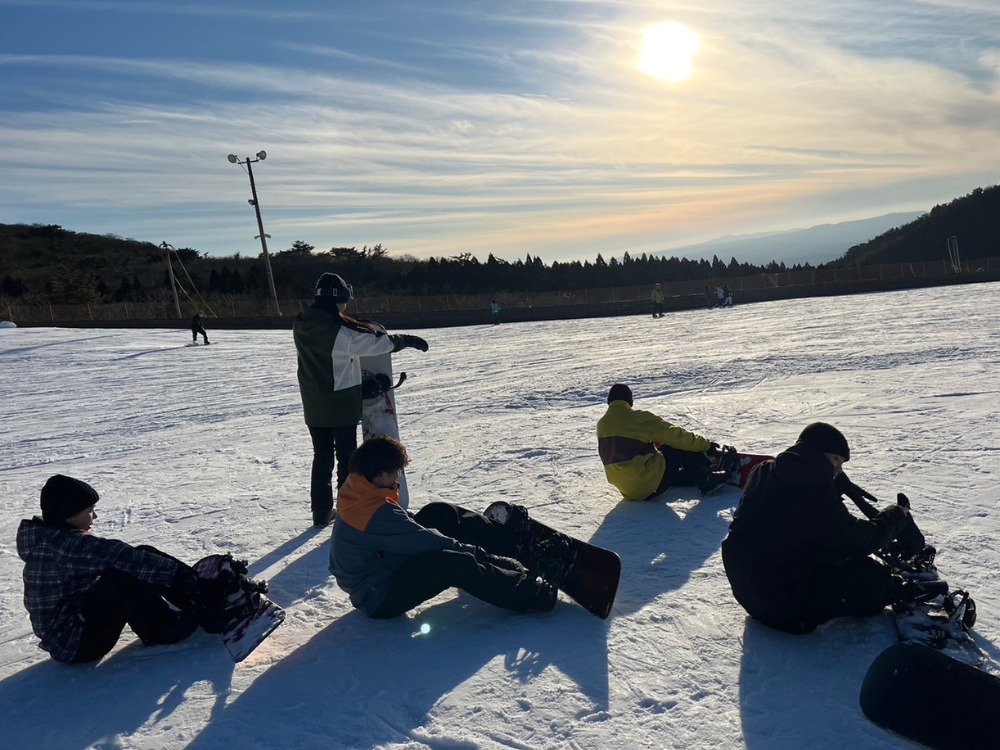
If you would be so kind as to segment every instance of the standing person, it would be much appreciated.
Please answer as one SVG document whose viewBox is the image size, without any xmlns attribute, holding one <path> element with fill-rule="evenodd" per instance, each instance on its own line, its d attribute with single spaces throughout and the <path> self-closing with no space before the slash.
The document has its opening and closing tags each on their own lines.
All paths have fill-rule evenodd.
<svg viewBox="0 0 1000 750">
<path fill-rule="evenodd" d="M 940 581 L 906 582 L 870 554 L 891 544 L 908 543 L 913 553 L 923 548 L 923 538 L 911 520 L 907 500 L 879 512 L 872 510 L 870 519 L 858 519 L 846 509 L 841 495 L 846 494 L 863 508 L 857 496 L 866 494 L 850 482 L 842 467 L 851 457 L 846 437 L 831 425 L 819 421 L 804 428 L 796 443 L 775 458 L 758 466 L 751 475 L 722 546 L 722 560 L 735 598 L 753 618 L 772 628 L 800 635 L 831 619 L 845 615 L 861 616 L 879 613 L 885 606 L 898 601 L 927 599 L 947 591 L 947 584 Z"/>
<path fill-rule="evenodd" d="M 494 325 L 500 323 L 500 312 L 501 308 L 494 298 L 491 302 L 491 312 Z"/>
<path fill-rule="evenodd" d="M 197 343 L 197 337 L 199 333 L 203 336 L 204 344 L 209 345 L 210 343 L 207 338 L 207 333 L 202 323 L 200 314 L 196 313 L 191 320 L 191 330 L 193 343 Z"/>
<path fill-rule="evenodd" d="M 515 554 L 518 542 L 517 523 L 498 524 L 475 512 L 444 502 L 429 503 L 414 515 L 398 506 L 398 478 L 409 461 L 404 445 L 386 435 L 366 440 L 352 455 L 349 476 L 338 493 L 338 514 L 334 523 L 330 552 L 330 570 L 355 607 L 374 619 L 396 617 L 451 587 L 459 588 L 488 603 L 513 611 L 552 611 L 557 598 L 556 584 L 530 571 L 509 556 Z"/>
<path fill-rule="evenodd" d="M 719 444 L 668 422 L 651 412 L 633 409 L 633 393 L 627 385 L 619 383 L 612 386 L 607 396 L 608 410 L 597 423 L 598 448 L 608 482 L 618 488 L 625 500 L 649 500 L 672 486 L 696 486 L 703 495 L 727 482 L 732 470 L 712 472 L 710 458 L 721 455 Z"/>
<path fill-rule="evenodd" d="M 653 307 L 653 318 L 661 318 L 664 314 L 664 308 L 665 296 L 661 288 L 660 283 L 656 283 L 652 291 L 651 296 Z"/>
<path fill-rule="evenodd" d="M 388 335 L 368 324 L 344 314 L 349 300 L 353 299 L 353 289 L 336 273 L 324 273 L 316 282 L 314 303 L 294 318 L 293 331 L 298 363 L 297 375 L 306 423 L 309 429 L 313 448 L 310 495 L 313 524 L 318 527 L 327 526 L 334 518 L 332 477 L 335 463 L 337 467 L 337 488 L 346 480 L 350 457 L 357 445 L 357 425 L 361 418 L 362 402 L 360 357 L 391 353 L 406 347 L 427 351 L 428 345 L 424 339 L 410 334 Z"/>
<path fill-rule="evenodd" d="M 706 299 L 706 303 L 709 308 L 713 307 L 715 303 L 715 298 L 711 289 L 709 285 L 706 284 L 704 288 L 704 295 Z"/>
<path fill-rule="evenodd" d="M 188 638 L 198 628 L 198 576 L 192 568 L 150 546 L 133 547 L 124 542 L 96 537 L 90 533 L 100 495 L 87 482 L 58 474 L 47 479 L 40 496 L 42 516 L 21 521 L 17 534 L 17 551 L 24 563 L 24 603 L 41 648 L 58 662 L 83 663 L 98 661 L 114 647 L 127 623 L 145 645 L 172 644 Z"/>
</svg>

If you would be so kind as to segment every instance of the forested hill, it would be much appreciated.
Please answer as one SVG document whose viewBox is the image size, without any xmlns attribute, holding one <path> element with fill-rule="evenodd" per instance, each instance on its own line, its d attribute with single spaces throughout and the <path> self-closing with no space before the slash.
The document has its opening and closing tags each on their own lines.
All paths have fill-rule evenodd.
<svg viewBox="0 0 1000 750">
<path fill-rule="evenodd" d="M 570 291 L 575 289 L 649 285 L 656 282 L 717 280 L 787 270 L 784 263 L 751 264 L 737 258 L 698 260 L 642 254 L 604 260 L 544 263 L 537 256 L 511 262 L 490 256 L 482 262 L 468 252 L 455 257 L 419 260 L 410 256 L 390 256 L 383 246 L 319 249 L 298 240 L 289 248 L 272 254 L 271 263 L 277 294 L 283 298 L 309 298 L 316 278 L 325 271 L 339 271 L 362 294 L 405 294 L 409 295 L 486 294 L 513 291 Z M 154 244 L 116 236 L 78 233 L 56 225 L 0 225 L 0 297 L 27 303 L 84 304 L 106 302 L 159 300 L 170 290 L 166 250 Z M 1000 255 L 1000 186 L 991 186 L 932 209 L 930 213 L 847 251 L 844 256 L 828 265 L 864 265 L 946 259 L 948 237 L 956 236 L 963 261 Z M 268 296 L 265 266 L 260 257 L 209 256 L 189 247 L 170 253 L 179 282 L 207 295 Z"/>
<path fill-rule="evenodd" d="M 937 205 L 930 212 L 911 222 L 854 247 L 831 265 L 841 266 L 941 260 L 947 257 L 948 237 L 956 237 L 961 258 L 965 261 L 981 258 L 1000 256 L 1000 185 L 977 189 L 944 205 Z"/>
</svg>

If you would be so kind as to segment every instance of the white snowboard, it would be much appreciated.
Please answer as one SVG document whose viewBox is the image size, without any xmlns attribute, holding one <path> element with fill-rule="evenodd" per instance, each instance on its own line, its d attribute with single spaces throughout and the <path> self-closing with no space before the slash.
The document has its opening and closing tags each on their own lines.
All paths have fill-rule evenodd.
<svg viewBox="0 0 1000 750">
<path fill-rule="evenodd" d="M 363 400 L 362 409 L 362 436 L 364 440 L 379 436 L 387 436 L 399 440 L 395 390 L 391 388 L 373 398 Z M 384 375 L 390 385 L 396 385 L 393 381 L 391 354 L 360 358 L 363 377 Z M 406 510 L 409 501 L 405 475 L 401 474 L 399 480 L 399 505 Z M 370 323 L 377 329 L 384 332 L 385 328 L 376 323 Z"/>
</svg>

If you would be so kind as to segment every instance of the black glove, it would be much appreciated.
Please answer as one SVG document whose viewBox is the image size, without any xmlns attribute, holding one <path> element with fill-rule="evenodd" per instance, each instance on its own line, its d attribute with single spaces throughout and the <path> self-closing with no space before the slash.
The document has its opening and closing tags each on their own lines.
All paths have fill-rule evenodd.
<svg viewBox="0 0 1000 750">
<path fill-rule="evenodd" d="M 418 336 L 407 334 L 400 334 L 395 337 L 401 344 L 400 348 L 404 348 L 408 347 L 417 349 L 423 352 L 428 351 L 428 343 L 422 338 Z"/>
<path fill-rule="evenodd" d="M 710 442 L 710 448 L 706 451 L 706 455 L 710 457 L 715 458 L 721 455 L 721 445 L 715 442 Z"/>
<path fill-rule="evenodd" d="M 908 498 L 905 494 L 900 492 L 901 493 L 897 493 L 897 504 L 902 507 L 909 509 L 910 507 L 910 502 Z"/>
</svg>

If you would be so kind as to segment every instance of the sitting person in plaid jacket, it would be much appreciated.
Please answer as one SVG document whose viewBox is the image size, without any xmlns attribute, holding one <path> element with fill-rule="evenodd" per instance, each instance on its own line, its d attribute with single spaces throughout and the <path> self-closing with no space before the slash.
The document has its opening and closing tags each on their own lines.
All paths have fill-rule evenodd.
<svg viewBox="0 0 1000 750">
<path fill-rule="evenodd" d="M 17 534 L 17 550 L 24 563 L 24 602 L 41 647 L 55 660 L 66 663 L 97 662 L 114 647 L 127 623 L 146 645 L 177 643 L 191 635 L 198 627 L 197 609 L 199 578 L 192 568 L 150 546 L 134 547 L 122 541 L 100 538 L 89 533 L 99 495 L 87 482 L 61 475 L 50 476 L 41 492 L 41 516 L 21 521 Z"/>
</svg>

